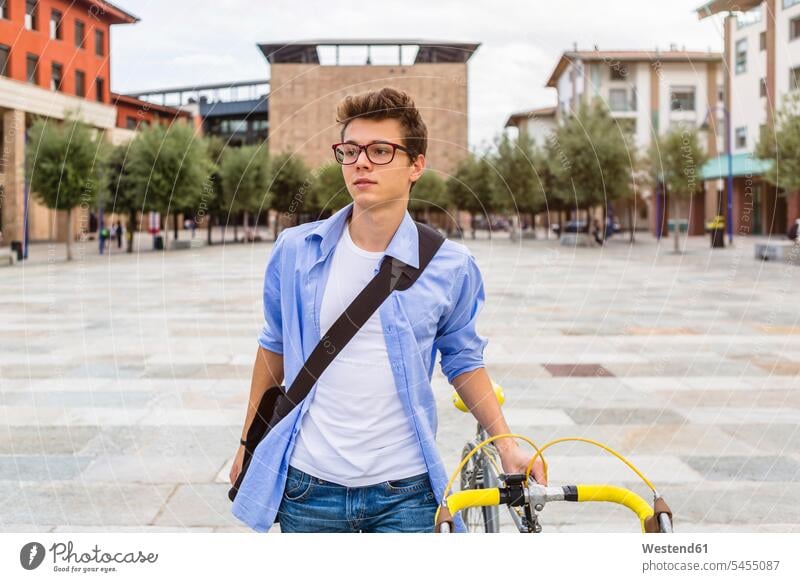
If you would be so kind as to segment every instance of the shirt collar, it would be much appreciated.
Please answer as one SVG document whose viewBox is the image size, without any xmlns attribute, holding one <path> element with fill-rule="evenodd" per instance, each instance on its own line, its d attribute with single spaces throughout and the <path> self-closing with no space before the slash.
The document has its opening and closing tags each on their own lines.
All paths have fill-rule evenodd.
<svg viewBox="0 0 800 582">
<path fill-rule="evenodd" d="M 407 208 L 402 220 L 384 253 L 393 257 L 406 264 L 415 268 L 419 268 L 419 236 L 417 227 Z M 314 236 L 320 237 L 321 260 L 327 257 L 329 253 L 341 237 L 347 219 L 352 213 L 354 202 L 351 202 L 330 217 L 324 220 L 304 237 L 308 240 Z"/>
</svg>

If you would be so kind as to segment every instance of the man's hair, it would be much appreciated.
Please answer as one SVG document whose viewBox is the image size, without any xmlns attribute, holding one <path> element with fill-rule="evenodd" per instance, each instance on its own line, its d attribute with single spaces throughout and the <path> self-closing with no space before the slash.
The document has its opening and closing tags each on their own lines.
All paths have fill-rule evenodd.
<svg viewBox="0 0 800 582">
<path fill-rule="evenodd" d="M 401 124 L 404 134 L 402 143 L 409 151 L 409 156 L 412 162 L 418 155 L 426 153 L 427 145 L 427 128 L 419 111 L 415 106 L 413 99 L 405 92 L 389 87 L 385 87 L 378 91 L 370 91 L 356 95 L 348 96 L 340 102 L 337 108 L 337 122 L 341 124 L 341 139 L 344 140 L 344 133 L 347 126 L 350 122 L 357 118 L 374 120 L 397 119 Z"/>
</svg>

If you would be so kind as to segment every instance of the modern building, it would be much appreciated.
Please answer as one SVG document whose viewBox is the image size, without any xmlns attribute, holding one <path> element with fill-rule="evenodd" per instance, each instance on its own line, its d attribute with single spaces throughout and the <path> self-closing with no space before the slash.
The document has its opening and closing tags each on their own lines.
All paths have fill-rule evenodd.
<svg viewBox="0 0 800 582">
<path fill-rule="evenodd" d="M 546 85 L 557 90 L 558 102 L 555 115 L 557 122 L 578 109 L 580 103 L 589 103 L 596 97 L 606 103 L 611 115 L 633 133 L 636 146 L 644 153 L 649 148 L 653 135 L 663 134 L 676 127 L 706 128 L 703 142 L 709 154 L 716 157 L 722 145 L 721 135 L 717 121 L 719 114 L 718 105 L 723 97 L 724 77 L 721 53 L 680 50 L 673 46 L 667 51 L 619 50 L 576 50 L 563 52 Z M 653 190 L 640 189 L 639 198 L 626 204 L 617 204 L 613 211 L 623 225 L 627 227 L 628 206 L 635 205 L 636 223 L 649 224 L 650 232 L 665 234 L 671 203 L 666 200 L 659 187 Z M 682 202 L 681 217 L 689 217 L 689 234 L 703 234 L 705 216 L 716 214 L 716 197 L 698 194 L 691 200 Z"/>
<path fill-rule="evenodd" d="M 505 126 L 507 128 L 514 127 L 521 133 L 525 133 L 530 136 L 535 144 L 540 147 L 545 147 L 549 134 L 557 127 L 556 118 L 556 107 L 543 107 L 512 113 L 507 120 Z"/>
<path fill-rule="evenodd" d="M 467 63 L 480 44 L 408 39 L 322 39 L 318 40 L 267 43 L 258 45 L 270 65 L 271 92 L 269 98 L 270 153 L 291 152 L 298 154 L 313 168 L 333 161 L 331 145 L 340 139 L 336 116 L 337 103 L 347 95 L 389 86 L 404 90 L 412 95 L 428 127 L 428 167 L 445 175 L 451 174 L 468 152 Z"/>
<path fill-rule="evenodd" d="M 164 107 L 178 107 L 186 111 L 192 111 L 197 119 L 202 125 L 203 135 L 219 136 L 228 146 L 252 145 L 265 142 L 269 136 L 269 80 L 265 79 L 256 80 L 154 89 L 129 93 L 128 97 L 143 100 Z"/>
<path fill-rule="evenodd" d="M 782 106 L 785 95 L 800 89 L 800 0 L 713 0 L 696 9 L 700 19 L 723 14 L 726 73 L 725 81 L 731 89 L 725 92 L 724 111 L 730 113 L 731 131 L 729 135 L 733 181 L 732 206 L 732 227 L 736 235 L 782 235 L 800 215 L 800 192 L 785 192 L 769 184 L 762 177 L 771 165 L 756 158 L 754 152 L 762 131 L 773 128 L 775 111 Z M 716 192 L 721 200 L 722 214 L 726 217 L 728 162 L 726 153 L 711 161 L 703 170 L 707 191 Z"/>
<path fill-rule="evenodd" d="M 103 0 L 0 0 L 0 116 L 2 143 L 0 166 L 0 228 L 4 247 L 15 241 L 65 241 L 67 231 L 66 212 L 49 209 L 39 203 L 28 189 L 25 173 L 26 133 L 34 118 L 41 116 L 57 121 L 74 114 L 98 131 L 99 138 L 121 144 L 131 137 L 135 128 L 131 119 L 137 120 L 136 124 L 168 121 L 188 114 L 171 108 L 159 108 L 110 93 L 110 35 L 112 25 L 136 23 L 139 19 L 120 8 Z M 80 225 L 96 225 L 94 213 L 87 217 L 73 211 L 73 233 L 80 234 Z"/>
</svg>

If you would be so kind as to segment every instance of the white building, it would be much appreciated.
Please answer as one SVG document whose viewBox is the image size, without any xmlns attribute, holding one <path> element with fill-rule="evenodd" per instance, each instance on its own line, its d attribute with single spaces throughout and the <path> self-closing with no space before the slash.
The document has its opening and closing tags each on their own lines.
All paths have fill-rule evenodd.
<svg viewBox="0 0 800 582">
<path fill-rule="evenodd" d="M 733 193 L 733 226 L 736 234 L 783 234 L 800 214 L 800 192 L 787 193 L 773 187 L 760 178 L 767 164 L 755 159 L 753 154 L 762 130 L 772 128 L 774 112 L 780 108 L 787 93 L 797 90 L 800 85 L 800 0 L 714 0 L 697 9 L 700 19 L 722 13 L 725 33 L 725 58 L 730 88 L 724 106 L 731 114 L 734 188 Z M 721 158 L 704 176 L 708 182 L 727 176 L 727 160 Z"/>
<path fill-rule="evenodd" d="M 556 126 L 556 107 L 543 107 L 517 112 L 511 114 L 506 122 L 505 127 L 516 127 L 518 131 L 527 133 L 538 147 L 545 147 L 548 135 Z"/>
<path fill-rule="evenodd" d="M 595 98 L 602 100 L 619 123 L 627 125 L 634 135 L 636 146 L 645 153 L 649 147 L 653 133 L 663 134 L 675 127 L 687 125 L 699 128 L 706 123 L 710 129 L 703 140 L 710 155 L 716 156 L 722 145 L 722 135 L 716 122 L 719 101 L 722 97 L 724 76 L 721 53 L 678 50 L 673 46 L 669 51 L 622 51 L 576 50 L 563 53 L 546 85 L 556 89 L 558 94 L 557 121 L 576 110 L 581 102 L 588 104 Z M 670 203 L 646 190 L 640 190 L 641 200 L 636 200 L 638 223 L 648 218 L 650 229 L 654 234 L 658 223 L 665 233 Z M 703 234 L 706 201 L 699 195 L 699 199 L 686 202 L 681 215 L 690 219 L 689 234 Z M 624 222 L 625 214 L 621 208 L 615 208 L 615 214 Z"/>
</svg>

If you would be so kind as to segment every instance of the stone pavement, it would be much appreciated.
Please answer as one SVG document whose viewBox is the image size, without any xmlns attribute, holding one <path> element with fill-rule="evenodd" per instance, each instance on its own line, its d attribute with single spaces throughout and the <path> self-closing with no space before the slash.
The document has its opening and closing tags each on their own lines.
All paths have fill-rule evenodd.
<svg viewBox="0 0 800 582">
<path fill-rule="evenodd" d="M 710 252 L 706 238 L 690 240 L 686 255 L 673 255 L 669 240 L 660 245 L 645 234 L 635 246 L 613 239 L 604 249 L 565 248 L 552 241 L 468 240 L 486 280 L 487 299 L 478 330 L 490 338 L 486 353 L 489 374 L 507 389 L 505 412 L 512 429 L 541 443 L 560 436 L 585 436 L 605 442 L 629 457 L 655 482 L 674 510 L 681 531 L 800 531 L 800 406 L 800 267 L 753 261 L 752 241 L 738 239 L 736 247 Z M 0 271 L 0 531 L 248 531 L 229 512 L 227 473 L 238 441 L 261 318 L 261 280 L 271 244 L 262 243 L 98 258 L 93 244 L 72 264 L 44 260 Z M 611 482 L 647 492 L 633 474 L 616 460 L 586 444 L 570 443 L 552 448 L 548 457 L 552 483 Z M 563 504 L 547 507 L 542 518 L 545 531 L 637 531 L 636 520 L 623 509 L 592 504 Z M 474 420 L 450 406 L 450 389 L 437 366 L 433 384 L 440 403 L 439 444 L 450 472 L 456 467 L 463 442 L 474 432 Z"/>
</svg>

